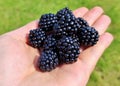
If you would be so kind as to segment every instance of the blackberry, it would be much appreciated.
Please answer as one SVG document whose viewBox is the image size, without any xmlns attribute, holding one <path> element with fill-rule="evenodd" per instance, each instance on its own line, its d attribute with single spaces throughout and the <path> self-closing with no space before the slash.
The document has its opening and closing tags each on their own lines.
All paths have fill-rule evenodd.
<svg viewBox="0 0 120 86">
<path fill-rule="evenodd" d="M 80 17 L 79 18 L 78 16 L 77 21 L 80 25 L 80 28 L 88 27 L 89 25 L 87 22 L 87 21 Z"/>
<path fill-rule="evenodd" d="M 28 37 L 29 41 L 29 44 L 34 47 L 37 48 L 42 47 L 44 41 L 46 37 L 46 35 L 44 31 L 40 28 L 36 28 L 38 29 L 30 30 L 29 37 L 28 35 L 29 39 Z"/>
<path fill-rule="evenodd" d="M 53 27 L 56 22 L 57 24 L 57 19 L 56 15 L 55 15 L 51 13 L 47 14 L 45 14 L 41 16 L 39 23 L 39 25 L 44 31 L 48 32 L 53 30 Z"/>
<path fill-rule="evenodd" d="M 44 42 L 43 48 L 47 50 L 52 49 L 52 50 L 56 50 L 56 43 L 57 41 L 54 37 L 54 35 L 48 35 Z"/>
<path fill-rule="evenodd" d="M 61 57 L 59 57 L 61 61 L 62 62 L 68 64 L 69 63 L 73 63 L 77 61 L 78 55 L 80 54 L 79 47 L 80 49 L 78 42 L 79 41 L 75 39 L 69 36 L 70 37 L 64 37 L 58 41 L 57 48 L 58 46 L 59 52 L 59 56 Z"/>
<path fill-rule="evenodd" d="M 42 52 L 40 57 L 38 61 L 38 66 L 40 70 L 44 72 L 53 70 L 54 69 L 59 65 L 59 61 L 57 57 L 57 54 L 51 50 L 46 50 Z"/>
<path fill-rule="evenodd" d="M 58 22 L 59 23 L 54 25 L 54 29 L 55 33 L 59 36 L 68 35 L 72 34 L 76 34 L 78 30 L 79 27 L 80 29 L 80 25 L 78 23 L 76 18 L 74 18 L 76 17 L 69 14 L 66 14 L 65 16 L 61 18 Z"/>
<path fill-rule="evenodd" d="M 67 34 L 69 33 L 65 32 L 65 28 L 61 28 L 61 26 L 57 23 L 56 23 L 53 28 L 55 33 L 55 35 L 59 40 L 64 34 L 64 36 L 69 35 Z"/>
<path fill-rule="evenodd" d="M 72 11 L 68 8 L 66 7 L 58 11 L 56 15 L 58 19 L 59 20 L 67 14 L 73 15 Z"/>
<path fill-rule="evenodd" d="M 80 33 L 78 36 L 81 43 L 82 44 L 86 46 L 92 46 L 96 44 L 99 38 L 99 34 L 98 33 L 95 29 L 94 27 L 84 27 L 86 28 L 81 28 Z"/>
</svg>

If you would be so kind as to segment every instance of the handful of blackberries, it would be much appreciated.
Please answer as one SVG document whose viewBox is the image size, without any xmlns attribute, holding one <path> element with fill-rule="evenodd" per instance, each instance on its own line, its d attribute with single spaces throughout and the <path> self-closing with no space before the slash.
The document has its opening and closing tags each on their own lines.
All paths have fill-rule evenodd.
<svg viewBox="0 0 120 86">
<path fill-rule="evenodd" d="M 42 15 L 39 21 L 39 27 L 36 29 L 30 31 L 29 36 L 29 43 L 32 47 L 37 48 L 40 50 L 41 47 L 42 49 L 42 51 L 40 56 L 38 60 L 38 68 L 42 71 L 50 71 L 54 69 L 61 64 L 65 64 L 63 63 L 70 64 L 76 62 L 80 53 L 80 46 L 83 46 L 87 47 L 92 46 L 96 44 L 99 38 L 99 34 L 98 33 L 95 29 L 94 27 L 90 27 L 88 23 L 84 19 L 80 17 L 76 18 L 73 14 L 71 10 L 70 11 L 67 7 L 58 11 L 57 14 L 53 14 L 51 13 Z"/>
</svg>

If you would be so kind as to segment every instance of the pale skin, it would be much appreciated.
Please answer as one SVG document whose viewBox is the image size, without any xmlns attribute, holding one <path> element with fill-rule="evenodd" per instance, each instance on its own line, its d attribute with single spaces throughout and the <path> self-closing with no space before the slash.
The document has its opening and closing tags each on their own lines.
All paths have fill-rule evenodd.
<svg viewBox="0 0 120 86">
<path fill-rule="evenodd" d="M 76 17 L 82 17 L 87 20 L 90 25 L 91 26 L 95 27 L 98 32 L 99 32 L 100 36 L 98 43 L 94 46 L 88 48 L 81 52 L 81 54 L 80 54 L 77 62 L 73 64 L 63 65 L 50 72 L 42 72 L 37 70 L 35 64 L 36 60 L 40 54 L 37 49 L 33 48 L 26 43 L 27 35 L 29 32 L 29 30 L 37 28 L 38 20 L 32 22 L 24 26 L 13 31 L 7 33 L 0 36 L 0 86 L 86 86 L 87 83 L 91 74 L 97 63 L 104 51 L 111 43 L 113 39 L 113 37 L 110 33 L 106 32 L 105 32 L 111 22 L 110 18 L 107 15 L 103 14 L 103 9 L 99 7 L 95 7 L 89 10 L 87 8 L 83 7 L 82 7 L 72 12 L 74 13 Z"/>
</svg>

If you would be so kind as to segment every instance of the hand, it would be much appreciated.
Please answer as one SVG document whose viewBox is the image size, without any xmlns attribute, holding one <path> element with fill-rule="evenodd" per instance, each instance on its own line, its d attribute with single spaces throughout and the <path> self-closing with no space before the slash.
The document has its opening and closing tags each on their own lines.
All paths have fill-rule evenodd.
<svg viewBox="0 0 120 86">
<path fill-rule="evenodd" d="M 100 38 L 98 42 L 95 46 L 90 47 L 84 50 L 79 56 L 79 58 L 77 62 L 73 64 L 64 65 L 60 67 L 58 67 L 54 70 L 50 72 L 41 72 L 37 70 L 36 69 L 34 63 L 35 65 L 35 60 L 39 55 L 39 53 L 37 49 L 33 48 L 26 43 L 27 38 L 26 38 L 28 33 L 30 29 L 34 29 L 37 28 L 38 22 L 39 21 L 34 21 L 16 30 L 5 34 L 1 36 L 0 37 L 0 86 L 86 86 L 86 85 L 93 70 L 97 62 L 104 51 L 110 44 L 112 42 L 113 38 L 111 34 L 106 32 L 105 32 L 111 21 L 109 17 L 108 16 L 103 14 L 103 12 L 102 8 L 98 7 L 94 7 L 93 9 L 89 10 L 87 8 L 83 7 L 78 9 L 73 12 L 74 13 L 76 17 L 82 17 L 86 20 L 87 20 L 90 25 L 96 28 L 100 35 Z"/>
</svg>

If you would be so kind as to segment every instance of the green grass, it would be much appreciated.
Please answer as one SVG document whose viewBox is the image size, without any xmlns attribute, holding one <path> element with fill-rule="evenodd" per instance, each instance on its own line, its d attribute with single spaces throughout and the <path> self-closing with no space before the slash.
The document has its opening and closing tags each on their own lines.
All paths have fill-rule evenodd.
<svg viewBox="0 0 120 86">
<path fill-rule="evenodd" d="M 8 32 L 24 25 L 31 21 L 39 18 L 41 14 L 52 12 L 54 13 L 61 8 L 65 7 L 67 6 L 73 10 L 79 7 L 85 6 L 86 7 L 91 8 L 95 6 L 100 6 L 104 9 L 106 14 L 107 14 L 111 17 L 112 21 L 112 23 L 108 31 L 114 35 L 115 39 L 111 46 L 107 49 L 98 63 L 94 71 L 91 76 L 87 86 L 119 86 L 120 84 L 120 48 L 120 33 L 119 35 L 120 29 L 120 0 L 34 0 L 36 1 L 30 0 L 0 0 L 0 34 L 2 34 L 6 32 Z"/>
</svg>

